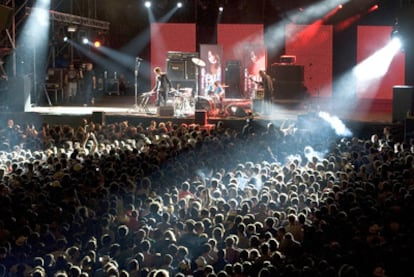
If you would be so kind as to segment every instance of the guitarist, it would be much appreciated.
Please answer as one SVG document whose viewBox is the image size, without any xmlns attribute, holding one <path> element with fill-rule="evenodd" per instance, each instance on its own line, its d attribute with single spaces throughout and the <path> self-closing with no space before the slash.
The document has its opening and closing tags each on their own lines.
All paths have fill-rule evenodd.
<svg viewBox="0 0 414 277">
<path fill-rule="evenodd" d="M 166 106 L 168 94 L 169 89 L 173 86 L 172 85 L 166 73 L 165 72 L 161 72 L 161 68 L 159 67 L 154 67 L 154 72 L 156 76 L 155 85 L 153 89 L 151 90 L 157 92 L 158 100 L 158 106 L 162 106 L 160 105 Z"/>
</svg>

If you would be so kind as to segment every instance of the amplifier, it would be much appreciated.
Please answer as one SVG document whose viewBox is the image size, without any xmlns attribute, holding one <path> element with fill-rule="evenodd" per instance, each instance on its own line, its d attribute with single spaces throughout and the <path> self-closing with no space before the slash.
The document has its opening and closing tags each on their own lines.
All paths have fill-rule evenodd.
<svg viewBox="0 0 414 277">
<path fill-rule="evenodd" d="M 392 122 L 402 122 L 406 119 L 408 115 L 412 114 L 414 111 L 414 86 L 393 86 L 392 113 Z"/>
<path fill-rule="evenodd" d="M 302 65 L 279 64 L 278 64 L 276 63 L 271 65 L 271 76 L 278 81 L 289 82 L 304 82 L 304 66 Z"/>
<path fill-rule="evenodd" d="M 58 89 L 60 88 L 60 84 L 58 83 L 53 83 L 47 82 L 46 84 L 45 82 L 45 87 L 48 89 Z"/>
<path fill-rule="evenodd" d="M 186 52 L 174 51 L 170 51 L 168 52 L 167 53 L 167 59 L 174 60 L 187 60 L 196 57 L 198 57 L 198 53 L 196 52 Z"/>
<path fill-rule="evenodd" d="M 296 56 L 292 55 L 284 55 L 280 56 L 280 63 L 285 64 L 295 64 L 296 62 Z"/>
</svg>

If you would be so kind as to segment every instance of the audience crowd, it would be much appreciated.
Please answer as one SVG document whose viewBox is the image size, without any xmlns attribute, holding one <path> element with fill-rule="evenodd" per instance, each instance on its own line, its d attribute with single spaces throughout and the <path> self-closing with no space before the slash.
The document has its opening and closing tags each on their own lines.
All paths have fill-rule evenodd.
<svg viewBox="0 0 414 277">
<path fill-rule="evenodd" d="M 148 126 L 130 124 L 126 121 L 107 125 L 95 124 L 84 118 L 79 127 L 43 124 L 39 129 L 31 124 L 19 126 L 9 119 L 7 126 L 1 129 L 0 166 L 0 276 L 74 276 L 138 276 L 223 276 L 362 277 L 409 276 L 412 271 L 413 251 L 413 149 L 409 143 L 395 141 L 387 128 L 369 138 L 338 137 L 325 126 L 314 130 L 298 130 L 293 125 L 277 127 L 270 122 L 264 129 L 250 119 L 241 131 L 228 128 L 220 120 L 211 131 L 194 124 L 178 124 L 152 121 Z"/>
</svg>

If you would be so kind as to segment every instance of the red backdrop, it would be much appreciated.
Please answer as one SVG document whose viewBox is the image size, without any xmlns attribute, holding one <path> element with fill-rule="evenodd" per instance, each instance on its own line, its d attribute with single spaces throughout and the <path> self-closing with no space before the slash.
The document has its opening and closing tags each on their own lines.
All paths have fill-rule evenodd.
<svg viewBox="0 0 414 277">
<path fill-rule="evenodd" d="M 311 25 L 297 25 L 291 24 L 286 26 L 286 42 L 285 49 L 287 55 L 296 55 L 296 65 L 304 65 L 304 82 L 309 92 L 312 96 L 329 97 L 332 95 L 332 82 L 333 38 L 333 27 L 329 25 L 321 25 L 317 24 Z"/>
<path fill-rule="evenodd" d="M 251 93 L 254 87 L 254 83 L 250 79 L 258 79 L 258 73 L 259 69 L 266 69 L 267 57 L 264 42 L 264 29 L 262 24 L 219 24 L 217 27 L 217 36 L 218 44 L 223 45 L 223 66 L 226 66 L 227 61 L 239 61 L 241 66 L 242 71 L 241 73 L 242 77 L 240 81 L 240 91 L 246 98 Z M 224 78 L 225 82 L 230 82 L 225 78 Z"/>
<path fill-rule="evenodd" d="M 169 51 L 196 52 L 196 28 L 195 24 L 164 23 L 151 23 L 151 67 L 160 66 L 164 72 L 166 69 L 166 64 L 167 52 Z"/>
<path fill-rule="evenodd" d="M 224 66 L 227 61 L 232 60 L 238 60 L 243 63 L 245 58 L 246 49 L 250 46 L 257 48 L 264 48 L 264 33 L 262 24 L 218 24 L 217 29 L 217 40 L 219 44 L 223 46 L 223 56 Z M 265 58 L 263 61 L 264 68 L 266 64 Z"/>
<path fill-rule="evenodd" d="M 362 81 L 358 81 L 357 94 L 358 98 L 373 99 L 384 99 L 391 100 L 392 96 L 393 86 L 398 85 L 403 85 L 405 77 L 404 71 L 405 65 L 405 60 L 403 52 L 399 52 L 392 61 L 386 74 L 380 78 L 370 80 L 368 86 L 363 84 Z M 365 60 L 386 45 L 390 40 L 390 36 L 392 27 L 388 26 L 358 26 L 357 39 L 357 62 L 358 64 Z"/>
</svg>

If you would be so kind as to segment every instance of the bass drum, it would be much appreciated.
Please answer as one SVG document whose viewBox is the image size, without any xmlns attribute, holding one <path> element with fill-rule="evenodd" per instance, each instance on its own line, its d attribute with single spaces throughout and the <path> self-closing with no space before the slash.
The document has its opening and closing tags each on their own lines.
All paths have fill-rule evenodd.
<svg viewBox="0 0 414 277">
<path fill-rule="evenodd" d="M 196 110 L 206 110 L 209 115 L 215 111 L 215 107 L 214 102 L 211 98 L 202 96 L 197 96 L 195 99 L 195 106 Z"/>
</svg>

